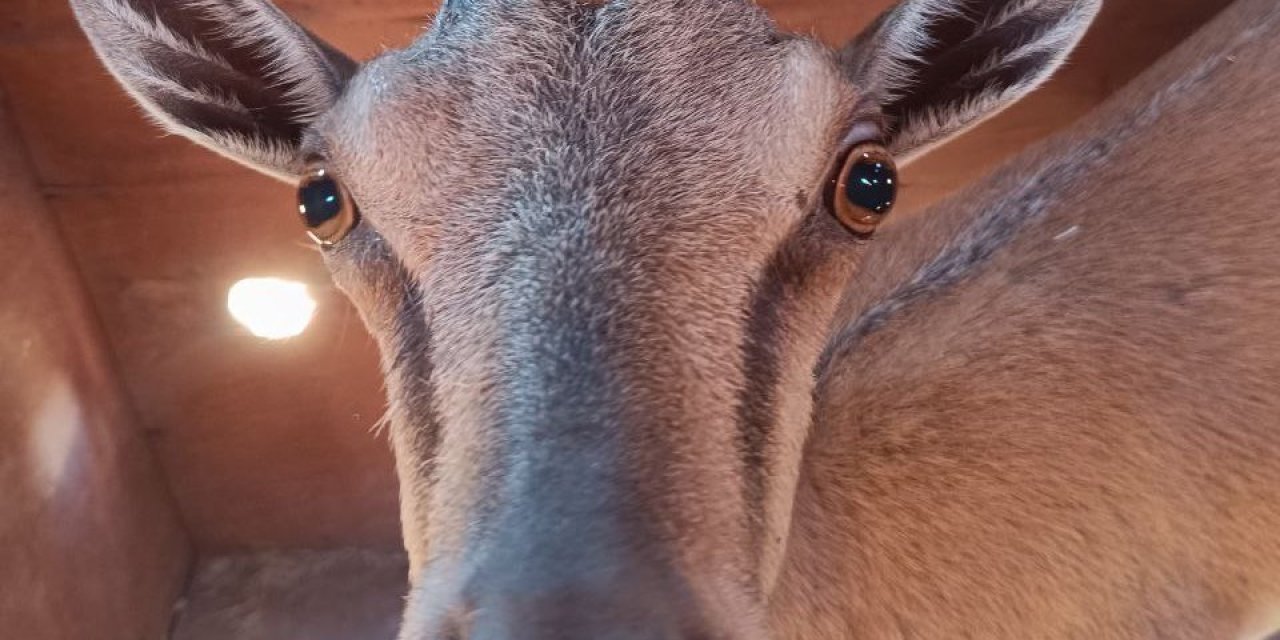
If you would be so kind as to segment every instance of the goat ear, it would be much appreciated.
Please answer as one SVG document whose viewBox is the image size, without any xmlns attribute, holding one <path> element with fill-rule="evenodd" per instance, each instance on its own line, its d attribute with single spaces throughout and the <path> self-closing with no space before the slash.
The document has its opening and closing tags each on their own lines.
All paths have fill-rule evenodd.
<svg viewBox="0 0 1280 640">
<path fill-rule="evenodd" d="M 295 179 L 305 171 L 298 149 L 306 125 L 332 106 L 358 65 L 307 31 L 266 0 L 71 0 L 75 13 L 100 58 L 120 83 L 163 127 L 258 170 L 283 179 Z"/>
<path fill-rule="evenodd" d="M 905 0 L 882 16 L 840 53 L 840 61 L 867 101 L 883 115 L 886 142 L 898 158 L 910 158 L 1003 110 L 1042 84 L 1059 67 L 1090 26 L 1102 0 Z"/>
</svg>

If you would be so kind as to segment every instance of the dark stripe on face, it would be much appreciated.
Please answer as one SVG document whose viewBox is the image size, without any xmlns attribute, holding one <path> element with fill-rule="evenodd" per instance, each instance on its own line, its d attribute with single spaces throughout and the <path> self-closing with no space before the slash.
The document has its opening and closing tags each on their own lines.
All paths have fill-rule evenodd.
<svg viewBox="0 0 1280 640">
<path fill-rule="evenodd" d="M 402 413 L 407 419 L 407 424 L 394 425 L 395 429 L 406 430 L 405 439 L 412 448 L 412 452 L 397 452 L 397 456 L 410 456 L 425 485 L 415 485 L 401 489 L 407 491 L 421 486 L 424 490 L 434 483 L 436 472 L 435 454 L 439 438 L 439 420 L 434 409 L 433 365 L 431 356 L 432 338 L 424 310 L 420 288 L 415 284 L 409 284 L 407 294 L 402 300 L 397 313 L 395 332 L 396 349 L 387 373 L 397 379 L 398 389 L 394 401 L 402 406 Z"/>
<path fill-rule="evenodd" d="M 777 419 L 776 396 L 781 377 L 778 348 L 780 334 L 786 329 L 783 317 L 786 282 L 783 270 L 784 253 L 779 251 L 762 271 L 748 306 L 747 324 L 743 339 L 743 364 L 744 384 L 741 390 L 738 409 L 738 441 L 742 465 L 743 489 L 748 531 L 753 549 L 763 549 L 766 523 L 764 509 L 768 488 L 768 456 Z"/>
</svg>

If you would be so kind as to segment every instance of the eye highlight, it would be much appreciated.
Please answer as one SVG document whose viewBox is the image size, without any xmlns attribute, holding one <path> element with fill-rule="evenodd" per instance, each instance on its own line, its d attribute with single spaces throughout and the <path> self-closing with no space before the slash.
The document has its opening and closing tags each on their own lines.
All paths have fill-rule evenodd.
<svg viewBox="0 0 1280 640">
<path fill-rule="evenodd" d="M 346 189 L 322 167 L 311 170 L 301 181 L 298 188 L 298 207 L 300 215 L 310 237 L 321 246 L 332 246 L 348 234 L 359 221 L 359 214 Z"/>
<path fill-rule="evenodd" d="M 834 192 L 832 196 L 832 208 L 838 220 L 850 230 L 860 234 L 868 234 L 874 231 L 892 209 L 897 199 L 898 179 L 896 165 L 887 150 L 881 145 L 868 143 L 856 146 L 849 153 L 836 179 Z"/>
</svg>

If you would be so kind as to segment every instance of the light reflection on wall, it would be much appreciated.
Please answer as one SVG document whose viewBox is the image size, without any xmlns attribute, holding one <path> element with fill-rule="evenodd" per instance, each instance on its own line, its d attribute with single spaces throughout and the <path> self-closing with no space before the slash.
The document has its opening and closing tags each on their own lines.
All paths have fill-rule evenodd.
<svg viewBox="0 0 1280 640">
<path fill-rule="evenodd" d="M 43 491 L 46 498 L 52 498 L 66 490 L 75 490 L 86 447 L 84 417 L 81 406 L 71 386 L 63 379 L 57 377 L 45 394 L 35 418 L 34 428 L 30 432 L 30 447 L 35 485 Z"/>
</svg>

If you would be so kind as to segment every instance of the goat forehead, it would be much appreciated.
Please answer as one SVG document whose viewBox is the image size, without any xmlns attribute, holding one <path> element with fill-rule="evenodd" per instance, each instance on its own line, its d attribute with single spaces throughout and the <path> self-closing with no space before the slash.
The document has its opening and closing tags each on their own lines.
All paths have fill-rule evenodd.
<svg viewBox="0 0 1280 640">
<path fill-rule="evenodd" d="M 586 3 L 569 0 L 508 0 L 489 2 L 446 2 L 429 31 L 409 49 L 426 53 L 444 48 L 471 53 L 513 51 L 523 55 L 561 51 L 566 42 L 591 45 L 622 44 L 634 47 L 656 46 L 662 48 L 696 40 L 705 45 L 716 39 L 727 41 L 743 36 L 755 39 L 767 38 L 774 33 L 773 25 L 765 13 L 747 0 L 634 0 L 601 3 Z"/>
<path fill-rule="evenodd" d="M 445 8 L 432 29 L 411 47 L 387 55 L 367 66 L 349 94 L 365 113 L 381 114 L 373 121 L 404 126 L 406 122 L 461 130 L 488 138 L 479 142 L 521 142 L 539 135 L 553 135 L 568 127 L 600 136 L 624 127 L 632 135 L 650 119 L 706 133 L 714 127 L 740 133 L 746 123 L 770 110 L 795 42 L 778 36 L 768 18 L 747 3 L 717 2 L 687 2 L 678 14 L 661 2 L 615 4 L 598 9 L 581 7 L 573 3 L 504 3 L 471 10 L 468 4 Z"/>
<path fill-rule="evenodd" d="M 608 5 L 596 11 L 501 9 L 451 24 L 447 12 L 421 41 L 404 50 L 387 53 L 364 68 L 326 127 L 373 222 L 402 228 L 415 236 L 465 238 L 476 233 L 492 238 L 492 225 L 518 223 L 522 213 L 556 230 L 556 213 L 565 219 L 592 215 L 607 228 L 669 232 L 674 222 L 705 237 L 766 211 L 760 200 L 785 192 L 790 203 L 819 173 L 838 112 L 849 96 L 826 50 L 813 42 L 778 35 L 767 16 L 743 2 L 686 2 L 687 11 L 678 15 L 661 2 Z"/>
</svg>

